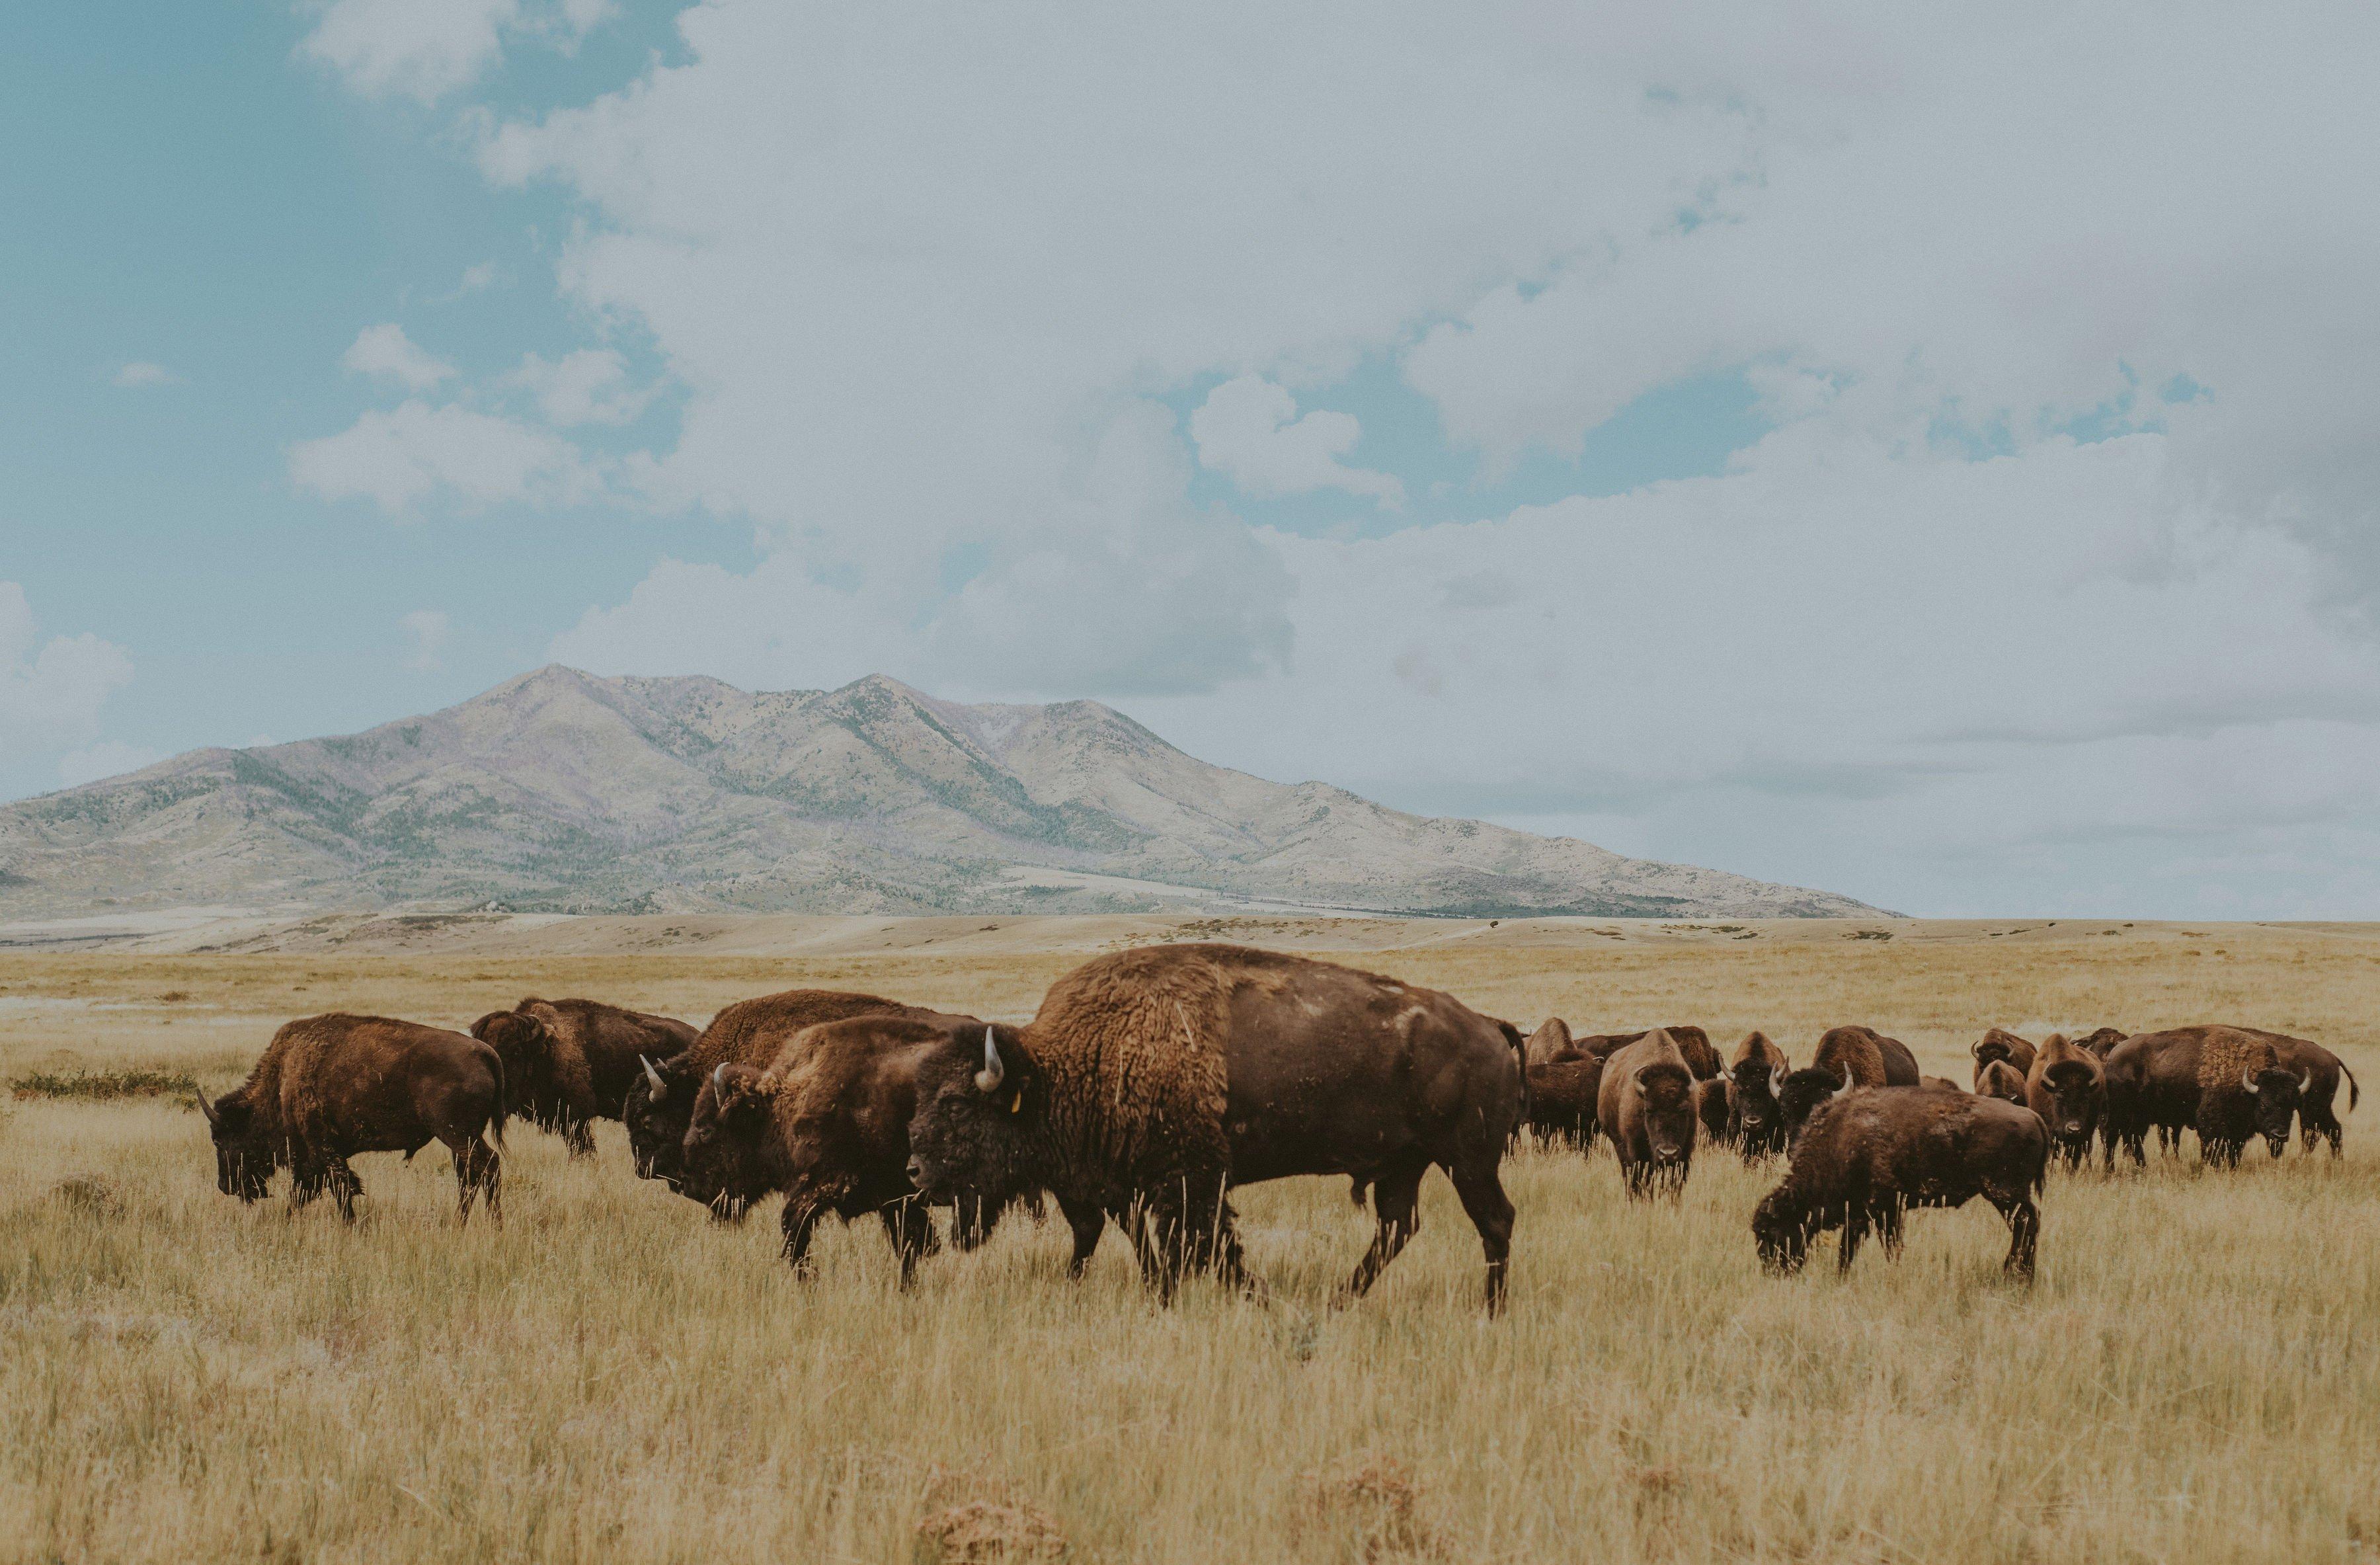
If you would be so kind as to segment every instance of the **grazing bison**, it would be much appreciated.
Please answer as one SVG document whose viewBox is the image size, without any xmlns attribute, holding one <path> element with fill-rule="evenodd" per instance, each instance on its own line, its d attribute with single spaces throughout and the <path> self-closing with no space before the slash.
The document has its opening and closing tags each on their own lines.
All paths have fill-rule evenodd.
<svg viewBox="0 0 2380 1565">
<path fill-rule="evenodd" d="M 1790 1146 L 1811 1113 L 1828 1098 L 1853 1086 L 1917 1086 L 1921 1078 L 1913 1055 L 1903 1044 L 1862 1025 L 1834 1027 L 1823 1035 L 1810 1066 L 1788 1073 L 1777 1093 Z"/>
<path fill-rule="evenodd" d="M 511 1110 L 563 1136 L 572 1157 L 592 1155 L 591 1120 L 621 1120 L 631 1087 L 641 1078 L 641 1060 L 666 1060 L 693 1046 L 698 1031 L 685 1022 L 583 999 L 546 1000 L 522 1000 L 512 1011 L 490 1013 L 472 1024 L 471 1035 L 493 1046 L 504 1062 Z"/>
<path fill-rule="evenodd" d="M 1684 1056 L 1666 1030 L 1655 1029 L 1637 1042 L 1614 1052 L 1606 1062 L 1598 1100 L 1598 1124 L 1615 1150 L 1629 1196 L 1644 1198 L 1658 1183 L 1675 1194 L 1682 1189 L 1690 1172 L 1697 1122 L 1694 1077 Z"/>
<path fill-rule="evenodd" d="M 1697 1081 L 1712 1079 L 1721 1074 L 1723 1064 L 1706 1030 L 1693 1025 L 1678 1025 L 1657 1030 L 1667 1031 Z M 1607 1060 L 1617 1051 L 1642 1040 L 1655 1028 L 1631 1032 L 1585 1036 L 1574 1040 L 1573 1047 L 1581 1052 Z"/>
<path fill-rule="evenodd" d="M 1291 954 L 1218 944 L 1155 946 L 1101 956 L 1058 979 L 1021 1035 L 967 1048 L 955 1041 L 925 1067 L 912 1134 L 912 1181 L 932 1200 L 970 1192 L 991 1207 L 1037 1184 L 1055 1194 L 1078 1240 L 1114 1216 L 1133 1232 L 1146 1275 L 1169 1299 L 1184 1270 L 1213 1268 L 1228 1281 L 1245 1282 L 1242 1255 L 1226 1194 L 1230 1186 L 1296 1175 L 1346 1173 L 1371 1188 L 1378 1231 L 1346 1290 L 1361 1296 L 1416 1230 L 1418 1184 L 1433 1164 L 1447 1170 L 1484 1245 L 1490 1313 L 1502 1304 L 1513 1211 L 1498 1177 L 1504 1146 L 1526 1110 L 1522 1038 L 1443 993 Z"/>
<path fill-rule="evenodd" d="M 1580 1050 L 1560 1018 L 1549 1018 L 1525 1040 L 1524 1054 L 1528 1088 L 1528 1127 L 1541 1138 L 1590 1151 L 1597 1133 L 1597 1100 L 1605 1058 Z"/>
<path fill-rule="evenodd" d="M 2079 1047 L 2087 1050 L 2104 1062 L 2112 1049 L 2129 1036 L 2119 1029 L 2103 1026 L 2072 1040 Z"/>
<path fill-rule="evenodd" d="M 1789 1274 L 1800 1268 L 1815 1233 L 1840 1227 L 1840 1268 L 1848 1270 L 1868 1229 L 1875 1228 L 1889 1259 L 1900 1252 L 1905 1211 L 1912 1207 L 1956 1207 L 1980 1195 L 2009 1222 L 2012 1240 L 2004 1269 L 2029 1281 L 2034 1272 L 2040 1214 L 2033 1197 L 2043 1186 L 2048 1149 L 2047 1132 L 2032 1110 L 1977 1094 L 1895 1088 L 1850 1090 L 1813 1113 L 1793 1148 L 1786 1177 L 1758 1205 L 1751 1224 L 1763 1263 Z"/>
<path fill-rule="evenodd" d="M 1741 1042 L 1725 1074 L 1728 1089 L 1727 1140 L 1734 1146 L 1748 1163 L 1784 1149 L 1787 1138 L 1784 1114 L 1776 1093 L 1791 1069 L 1786 1053 L 1760 1032 L 1753 1031 Z"/>
<path fill-rule="evenodd" d="M 347 1159 L 363 1152 L 400 1151 L 408 1158 L 434 1139 L 449 1147 L 459 1181 L 457 1219 L 467 1221 L 475 1200 L 483 1193 L 491 1218 L 500 1217 L 500 1160 L 506 1113 L 504 1063 L 492 1047 L 465 1035 L 398 1020 L 334 1013 L 296 1020 L 278 1029 L 244 1085 L 212 1101 L 198 1094 L 216 1151 L 219 1188 L 245 1201 L 261 1198 L 276 1168 L 291 1171 L 290 1205 L 301 1208 L 327 1187 L 343 1218 L 352 1222 L 361 1186 Z"/>
<path fill-rule="evenodd" d="M 872 1213 L 880 1217 L 900 1261 L 902 1286 L 909 1286 L 917 1259 L 937 1247 L 933 1227 L 907 1173 L 920 1071 L 938 1049 L 981 1047 L 991 1027 L 971 1016 L 876 1013 L 811 1026 L 795 1033 L 764 1072 L 747 1064 L 721 1063 L 699 1089 L 685 1140 L 678 1188 L 695 1200 L 743 1209 L 771 1192 L 783 1192 L 783 1256 L 798 1273 L 806 1270 L 811 1236 L 820 1218 L 831 1212 L 847 1223 Z M 958 1243 L 970 1246 L 987 1234 L 997 1213 L 966 1210 L 953 1228 Z"/>
<path fill-rule="evenodd" d="M 933 1013 L 872 995 L 821 989 L 795 989 L 737 1002 L 720 1012 L 691 1046 L 666 1061 L 645 1060 L 624 1101 L 623 1114 L 637 1174 L 675 1186 L 697 1093 L 719 1064 L 732 1063 L 765 1069 L 792 1037 L 805 1027 L 859 1015 L 879 1013 L 929 1015 Z"/>
<path fill-rule="evenodd" d="M 1979 1067 L 1974 1090 L 1976 1094 L 2022 1106 L 2028 1103 L 2026 1080 L 2007 1059 L 1995 1059 Z"/>
<path fill-rule="evenodd" d="M 2024 1085 L 2024 1101 L 2043 1121 L 2051 1137 L 2053 1150 L 2071 1171 L 2084 1163 L 2106 1110 L 2105 1067 L 2095 1053 L 2054 1033 L 2042 1044 Z M 2112 1146 L 2108 1147 L 2107 1166 L 2112 1167 Z"/>
<path fill-rule="evenodd" d="M 1998 1027 L 1992 1027 L 1971 1048 L 1976 1092 L 1983 1092 L 1982 1078 L 1985 1068 L 1994 1061 L 2003 1061 L 2010 1064 L 2021 1081 L 2028 1078 L 2035 1061 L 2037 1052 L 2034 1045 L 2021 1037 Z"/>
</svg>

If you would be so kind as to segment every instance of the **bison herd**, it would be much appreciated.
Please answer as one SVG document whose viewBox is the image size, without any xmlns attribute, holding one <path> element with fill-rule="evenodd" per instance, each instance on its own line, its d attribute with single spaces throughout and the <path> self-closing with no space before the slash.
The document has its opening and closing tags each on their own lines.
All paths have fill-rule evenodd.
<svg viewBox="0 0 2380 1565">
<path fill-rule="evenodd" d="M 242 1086 L 200 1105 L 211 1125 L 221 1190 L 252 1202 L 285 1167 L 295 1206 L 327 1190 L 348 1219 L 361 1187 L 348 1159 L 362 1152 L 447 1147 L 458 1174 L 458 1219 L 480 1200 L 499 1216 L 505 1124 L 514 1116 L 562 1135 L 574 1157 L 592 1154 L 591 1121 L 621 1121 L 638 1176 L 662 1182 L 725 1219 L 779 1194 L 785 1257 L 800 1272 L 820 1218 L 880 1220 L 906 1283 L 941 1242 L 929 1209 L 944 1207 L 951 1244 L 979 1244 L 1011 1207 L 1055 1205 L 1071 1230 L 1077 1275 L 1113 1220 L 1161 1297 L 1197 1271 L 1251 1289 L 1229 1195 L 1233 1186 L 1295 1175 L 1345 1175 L 1378 1227 L 1345 1291 L 1361 1296 L 1416 1231 L 1420 1181 L 1443 1169 L 1483 1244 L 1488 1310 L 1502 1305 L 1513 1217 L 1500 1163 L 1524 1131 L 1584 1150 L 1609 1140 L 1631 1197 L 1681 1190 L 1699 1144 L 1730 1147 L 1750 1163 L 1784 1152 L 1788 1168 L 1751 1219 L 1759 1257 L 1791 1272 L 1818 1232 L 1838 1229 L 1844 1268 L 1871 1230 L 1892 1256 L 1908 1209 L 1987 1200 L 2010 1225 L 2010 1271 L 2031 1277 L 2047 1162 L 2081 1166 L 2095 1138 L 2109 1169 L 2120 1149 L 2141 1163 L 2151 1128 L 2169 1151 L 2192 1129 L 2206 1161 L 2230 1166 L 2256 1135 L 2278 1157 L 2295 1125 L 2338 1154 L 2338 1088 L 2361 1091 L 2338 1057 L 2303 1038 L 2223 1025 L 2031 1041 L 1994 1028 L 1974 1045 L 1972 1086 L 1922 1074 L 1905 1045 L 1861 1025 L 1830 1029 L 1799 1070 L 1778 1043 L 1754 1031 L 1724 1061 L 1699 1026 L 1578 1036 L 1555 1018 L 1528 1037 L 1441 992 L 1292 954 L 1217 944 L 1156 946 L 1101 956 L 1060 977 L 1023 1028 L 842 990 L 797 989 L 731 1004 L 703 1028 L 588 1000 L 526 1001 L 457 1033 L 385 1018 L 322 1014 L 282 1026 Z"/>
</svg>

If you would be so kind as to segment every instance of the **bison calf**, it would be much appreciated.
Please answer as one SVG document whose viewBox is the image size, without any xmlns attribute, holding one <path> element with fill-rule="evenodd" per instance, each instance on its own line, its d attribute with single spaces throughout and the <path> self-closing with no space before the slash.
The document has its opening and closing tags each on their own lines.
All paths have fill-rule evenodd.
<svg viewBox="0 0 2380 1565">
<path fill-rule="evenodd" d="M 343 1218 L 352 1222 L 361 1186 L 347 1159 L 360 1152 L 400 1151 L 409 1158 L 434 1139 L 449 1147 L 459 1181 L 457 1220 L 467 1220 L 476 1198 L 484 1194 L 490 1217 L 500 1217 L 500 1159 L 506 1112 L 504 1067 L 493 1048 L 466 1035 L 386 1018 L 329 1013 L 291 1022 L 277 1031 L 244 1085 L 211 1102 L 201 1090 L 197 1100 L 209 1123 L 223 1192 L 250 1202 L 263 1196 L 277 1168 L 292 1170 L 291 1206 L 299 1209 L 328 1188 Z"/>
<path fill-rule="evenodd" d="M 1874 1227 L 1890 1258 L 1900 1250 L 1904 1213 L 1912 1207 L 1956 1207 L 1981 1195 L 2007 1219 L 2013 1238 L 2004 1268 L 2029 1281 L 2034 1272 L 2040 1214 L 2033 1197 L 2043 1185 L 2048 1151 L 2048 1134 L 2032 1110 L 1986 1097 L 1918 1087 L 1852 1090 L 1813 1112 L 1793 1149 L 1786 1177 L 1759 1205 L 1751 1222 L 1760 1257 L 1770 1268 L 1791 1274 L 1803 1265 L 1811 1237 L 1828 1229 L 1841 1229 L 1839 1266 L 1847 1271 L 1865 1233 Z"/>
<path fill-rule="evenodd" d="M 1598 1121 L 1615 1150 L 1630 1196 L 1644 1197 L 1657 1182 L 1675 1192 L 1682 1189 L 1690 1172 L 1696 1131 L 1696 1082 L 1688 1062 L 1666 1030 L 1656 1029 L 1639 1041 L 1616 1051 L 1606 1062 L 1598 1103 Z"/>
</svg>

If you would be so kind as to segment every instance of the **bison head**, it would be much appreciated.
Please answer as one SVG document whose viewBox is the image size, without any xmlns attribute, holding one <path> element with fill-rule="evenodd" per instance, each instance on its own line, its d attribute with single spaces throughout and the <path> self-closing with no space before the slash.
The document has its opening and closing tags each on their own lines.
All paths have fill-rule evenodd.
<svg viewBox="0 0 2380 1565">
<path fill-rule="evenodd" d="M 1691 1158 L 1696 1123 L 1695 1082 L 1688 1067 L 1658 1062 L 1637 1067 L 1633 1081 L 1639 1099 L 1642 1129 L 1647 1151 L 1656 1165 L 1675 1165 Z"/>
<path fill-rule="evenodd" d="M 209 1123 L 217 1163 L 219 1190 L 249 1203 L 265 1196 L 275 1164 L 273 1148 L 244 1086 L 218 1099 L 210 1101 L 201 1088 L 198 1093 L 198 1102 Z"/>
<path fill-rule="evenodd" d="M 2255 1132 L 2265 1139 L 2270 1156 L 2277 1159 L 2284 1153 L 2291 1132 L 2293 1121 L 2301 1110 L 2304 1094 L 2312 1085 L 2312 1071 L 2300 1074 L 2282 1067 L 2243 1074 L 2242 1086 L 2253 1098 L 2253 1117 Z"/>
<path fill-rule="evenodd" d="M 2046 1098 L 2044 1118 L 2054 1139 L 2068 1143 L 2087 1140 L 2096 1127 L 2105 1094 L 2101 1074 L 2083 1061 L 2067 1060 L 2050 1064 L 2041 1070 L 2040 1079 Z"/>
<path fill-rule="evenodd" d="M 1029 1166 L 1047 1086 L 1012 1029 L 988 1026 L 979 1037 L 964 1032 L 935 1050 L 918 1071 L 917 1108 L 910 1130 L 909 1178 L 926 1202 L 958 1207 L 965 1230 L 1037 1186 Z"/>
<path fill-rule="evenodd" d="M 1811 1226 L 1805 1206 L 1782 1185 L 1765 1197 L 1756 1207 L 1751 1224 L 1763 1267 L 1785 1276 L 1798 1272 L 1806 1258 Z"/>
<path fill-rule="evenodd" d="M 1840 1073 L 1814 1065 L 1788 1073 L 1775 1094 L 1789 1138 L 1797 1138 L 1811 1114 L 1821 1105 L 1840 1094 L 1848 1093 L 1854 1084 L 1847 1072 Z"/>
<path fill-rule="evenodd" d="M 682 1163 L 684 1140 L 690 1123 L 698 1080 L 695 1068 L 681 1056 L 661 1063 L 640 1056 L 641 1072 L 631 1084 L 624 1104 L 623 1116 L 636 1173 L 641 1178 L 653 1179 L 676 1186 Z"/>
<path fill-rule="evenodd" d="M 742 1064 L 721 1064 L 704 1080 L 693 1098 L 675 1182 L 678 1191 L 725 1217 L 738 1217 L 772 1187 L 766 1170 L 771 1094 L 759 1069 Z"/>
</svg>

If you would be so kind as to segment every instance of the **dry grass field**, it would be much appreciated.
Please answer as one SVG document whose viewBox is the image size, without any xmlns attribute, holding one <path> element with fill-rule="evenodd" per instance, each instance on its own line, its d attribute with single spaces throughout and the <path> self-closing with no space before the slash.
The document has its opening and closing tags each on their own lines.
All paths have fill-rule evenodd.
<svg viewBox="0 0 2380 1565">
<path fill-rule="evenodd" d="M 1916 1215 L 1898 1265 L 1872 1249 L 1839 1279 L 1827 1241 L 1797 1280 L 1761 1274 L 1745 1224 L 1774 1174 L 1706 1154 L 1678 1203 L 1624 1204 L 1611 1158 L 1529 1151 L 1506 1174 L 1519 1213 L 1509 1316 L 1482 1318 L 1477 1244 L 1441 1177 L 1427 1184 L 1423 1232 L 1366 1302 L 1331 1305 L 1369 1231 L 1337 1180 L 1255 1187 L 1237 1197 L 1269 1303 L 1193 1284 L 1172 1310 L 1150 1302 L 1113 1235 L 1085 1282 L 1065 1280 L 1063 1225 L 1011 1224 L 981 1253 L 930 1260 L 905 1296 L 880 1231 L 828 1228 L 808 1283 L 784 1273 L 769 1213 L 730 1228 L 629 1172 L 617 1126 L 577 1166 L 550 1136 L 515 1126 L 502 1225 L 455 1230 L 445 1160 L 364 1158 L 364 1220 L 219 1196 L 201 1119 L 171 1098 L 94 1100 L 0 1098 L 0 1559 L 889 1561 L 1052 1558 L 1103 1561 L 2333 1561 L 2380 1555 L 2380 1118 L 2349 1115 L 2346 1160 L 2254 1150 L 2233 1175 L 2155 1158 L 2145 1174 L 2051 1176 L 2036 1286 L 2001 1280 L 2005 1229 L 1986 1208 Z M 1872 1023 L 1953 1075 L 1978 1032 L 2242 1020 L 2314 1037 L 2380 1088 L 2380 928 L 2101 923 L 1644 928 L 1583 921 L 1487 925 L 1281 920 L 1192 931 L 1311 948 L 1453 992 L 1527 1026 L 1551 1012 L 1591 1028 L 1694 1020 L 1728 1044 L 1756 1024 L 1802 1058 L 1826 1025 Z M 229 1086 L 286 1016 L 345 1008 L 456 1025 L 530 993 L 593 995 L 701 1020 L 731 999 L 806 983 L 1023 1016 L 1052 977 L 1112 940 L 1160 938 L 1165 920 L 1008 920 L 396 927 L 245 939 L 248 952 L 0 952 L 0 1079 L 145 1068 Z"/>
</svg>

